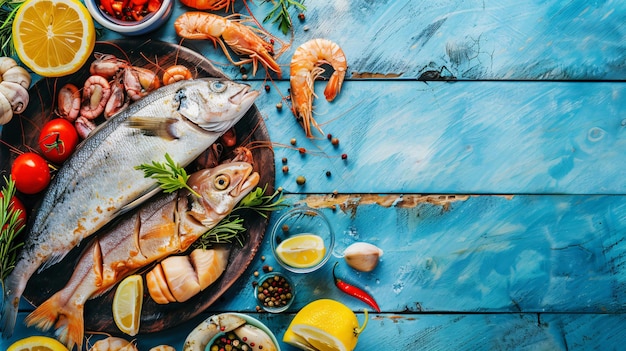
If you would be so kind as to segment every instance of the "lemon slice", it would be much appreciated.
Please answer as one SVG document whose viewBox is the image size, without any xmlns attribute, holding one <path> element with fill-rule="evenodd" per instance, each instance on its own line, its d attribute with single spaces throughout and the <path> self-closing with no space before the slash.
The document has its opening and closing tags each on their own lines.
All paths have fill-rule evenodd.
<svg viewBox="0 0 626 351">
<path fill-rule="evenodd" d="M 41 336 L 31 336 L 17 341 L 8 347 L 7 351 L 68 351 L 68 349 L 61 343 L 55 339 L 49 337 Z"/>
<path fill-rule="evenodd" d="M 350 351 L 354 349 L 357 343 L 359 334 L 363 331 L 367 323 L 367 314 L 365 314 L 365 323 L 360 327 L 357 318 L 353 311 L 343 304 L 337 301 L 329 299 L 319 299 L 308 304 L 299 311 L 291 322 L 283 337 L 283 341 L 288 344 L 304 350 L 316 350 L 325 351 L 329 350 Z"/>
<path fill-rule="evenodd" d="M 281 242 L 276 249 L 277 256 L 287 265 L 298 268 L 306 268 L 314 266 L 322 261 L 326 252 L 324 241 L 320 236 L 313 234 L 300 234 L 288 238 Z"/>
<path fill-rule="evenodd" d="M 138 333 L 143 299 L 143 281 L 141 275 L 131 275 L 123 280 L 117 288 L 114 296 L 112 309 L 114 320 L 117 326 L 123 333 L 134 336 Z"/>
<path fill-rule="evenodd" d="M 26 0 L 20 7 L 15 16 L 12 29 L 13 42 L 18 56 L 23 63 L 37 74 L 46 77 L 61 77 L 75 72 L 82 67 L 92 53 L 95 43 L 95 31 L 92 18 L 85 6 L 79 0 Z"/>
</svg>

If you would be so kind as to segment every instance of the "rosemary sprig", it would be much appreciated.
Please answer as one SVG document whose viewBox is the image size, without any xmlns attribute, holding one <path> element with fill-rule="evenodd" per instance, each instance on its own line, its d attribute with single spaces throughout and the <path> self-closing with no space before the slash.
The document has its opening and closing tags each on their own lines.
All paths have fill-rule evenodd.
<svg viewBox="0 0 626 351">
<path fill-rule="evenodd" d="M 283 34 L 287 34 L 292 26 L 292 21 L 289 13 L 289 9 L 292 5 L 297 8 L 301 11 L 307 10 L 304 4 L 304 0 L 264 0 L 264 2 L 271 2 L 275 5 L 272 9 L 264 19 L 263 22 L 266 22 L 272 20 L 272 23 L 278 23 L 279 28 Z"/>
<path fill-rule="evenodd" d="M 12 36 L 12 25 L 17 11 L 24 1 L 25 0 L 0 0 L 0 56 L 14 56 L 16 53 L 13 43 Z"/>
<path fill-rule="evenodd" d="M 22 221 L 19 217 L 22 210 L 15 209 L 11 204 L 11 200 L 15 193 L 15 185 L 12 179 L 7 180 L 5 176 L 6 186 L 1 190 L 2 196 L 0 200 L 0 278 L 3 282 L 13 269 L 15 267 L 17 251 L 23 244 L 23 242 L 17 243 L 16 239 L 24 227 Z"/>
<path fill-rule="evenodd" d="M 247 229 L 243 226 L 244 219 L 234 212 L 245 210 L 252 210 L 264 217 L 267 218 L 266 212 L 275 211 L 283 208 L 289 205 L 284 203 L 284 199 L 281 192 L 276 191 L 271 195 L 265 195 L 267 184 L 264 188 L 257 187 L 253 190 L 232 210 L 230 215 L 224 218 L 214 227 L 208 231 L 194 243 L 194 247 L 198 247 L 205 248 L 214 244 L 225 243 L 231 243 L 236 240 L 240 245 L 243 245 L 243 234 Z"/>
<path fill-rule="evenodd" d="M 175 162 L 167 152 L 165 155 L 166 163 L 162 163 L 154 161 L 150 164 L 144 164 L 134 167 L 138 170 L 143 170 L 145 177 L 150 177 L 156 180 L 165 193 L 171 193 L 177 190 L 184 188 L 188 190 L 197 197 L 201 196 L 186 184 L 189 177 L 184 168 Z"/>
</svg>

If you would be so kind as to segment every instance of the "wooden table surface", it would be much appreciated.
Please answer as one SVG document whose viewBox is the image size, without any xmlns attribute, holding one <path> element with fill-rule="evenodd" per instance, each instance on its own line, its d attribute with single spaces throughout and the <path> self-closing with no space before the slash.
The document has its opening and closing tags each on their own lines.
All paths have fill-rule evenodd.
<svg viewBox="0 0 626 351">
<path fill-rule="evenodd" d="M 313 299 L 332 298 L 349 305 L 362 321 L 364 304 L 342 293 L 333 285 L 331 270 L 335 261 L 341 262 L 337 273 L 374 295 L 384 312 L 372 314 L 355 350 L 621 350 L 626 336 L 626 88 L 626 3 L 619 1 L 482 1 L 437 0 L 433 1 L 307 0 L 304 22 L 294 17 L 294 38 L 290 48 L 278 59 L 284 70 L 283 79 L 265 82 L 263 69 L 246 81 L 263 92 L 256 102 L 275 145 L 276 187 L 283 187 L 288 202 L 321 209 L 330 219 L 338 240 L 334 255 L 322 269 L 308 274 L 290 274 L 299 292 L 294 305 L 284 314 L 257 313 L 250 285 L 264 264 L 284 272 L 273 259 L 267 238 L 248 270 L 220 300 L 196 318 L 164 332 L 137 336 L 140 351 L 165 343 L 180 351 L 186 335 L 204 318 L 222 311 L 246 312 L 267 324 L 280 340 L 294 313 Z M 340 146 L 334 146 L 324 137 L 308 140 L 287 107 L 277 111 L 276 106 L 288 92 L 289 62 L 296 47 L 312 38 L 327 38 L 341 45 L 348 59 L 348 73 L 340 96 L 333 103 L 315 99 L 315 116 L 325 131 L 339 138 Z M 341 250 L 354 241 L 371 242 L 386 251 L 379 266 L 371 273 L 359 273 L 342 264 Z M 227 62 L 223 53 L 208 42 L 186 41 L 182 44 L 202 53 L 234 80 L 242 80 L 242 73 Z M 188 9 L 177 2 L 169 24 L 144 38 L 179 43 L 172 26 L 176 17 Z M 14 337 L 0 341 L 0 350 L 21 337 L 43 334 L 21 323 L 31 307 L 23 304 Z M 259 0 L 249 5 L 260 20 L 271 7 Z M 292 138 L 312 152 L 303 156 L 288 146 Z M 266 29 L 288 41 L 274 25 L 266 24 Z M 289 173 L 281 172 L 283 156 L 288 159 Z M 103 40 L 121 38 L 114 33 L 104 32 Z M 296 185 L 296 176 L 306 176 L 305 186 Z M 246 13 L 240 0 L 236 2 L 236 11 Z M 320 97 L 325 82 L 315 83 Z M 271 84 L 270 93 L 264 93 L 264 84 Z M 282 350 L 296 350 L 282 343 Z"/>
</svg>

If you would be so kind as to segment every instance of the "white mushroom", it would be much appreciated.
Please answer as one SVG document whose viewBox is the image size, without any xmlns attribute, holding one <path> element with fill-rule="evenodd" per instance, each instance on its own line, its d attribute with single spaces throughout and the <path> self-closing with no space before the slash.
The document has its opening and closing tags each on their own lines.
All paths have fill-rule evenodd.
<svg viewBox="0 0 626 351">
<path fill-rule="evenodd" d="M 13 116 L 13 111 L 10 103 L 8 99 L 2 94 L 0 94 L 0 125 L 2 125 L 6 124 L 10 122 Z"/>
<path fill-rule="evenodd" d="M 19 84 L 26 89 L 30 88 L 31 79 L 32 79 L 30 75 L 26 69 L 21 66 L 17 65 L 12 67 L 5 71 L 0 71 L 2 74 L 2 80 L 11 82 Z"/>
<path fill-rule="evenodd" d="M 27 89 L 17 83 L 6 81 L 2 81 L 0 84 L 0 93 L 5 96 L 10 103 L 13 113 L 17 114 L 21 113 L 25 110 L 28 105 L 29 101 L 29 94 Z"/>
</svg>

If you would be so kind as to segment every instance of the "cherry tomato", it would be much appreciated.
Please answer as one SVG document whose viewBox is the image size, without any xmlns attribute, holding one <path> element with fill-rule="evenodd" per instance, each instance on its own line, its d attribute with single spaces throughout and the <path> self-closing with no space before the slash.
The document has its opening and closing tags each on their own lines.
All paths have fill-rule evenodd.
<svg viewBox="0 0 626 351">
<path fill-rule="evenodd" d="M 18 219 L 22 221 L 20 227 L 24 227 L 26 223 L 26 209 L 22 202 L 17 198 L 18 197 L 13 196 L 10 202 L 10 209 L 11 207 L 15 210 L 19 210 L 21 211 L 19 215 L 18 214 Z M 0 199 L 2 199 L 3 195 L 0 191 Z M 2 228 L 4 230 L 8 225 L 4 224 L 6 225 Z"/>
<path fill-rule="evenodd" d="M 55 118 L 46 123 L 41 130 L 38 143 L 41 150 L 45 158 L 54 163 L 60 164 L 66 160 L 74 151 L 78 143 L 79 138 L 76 130 L 73 124 L 65 119 L 61 118 Z"/>
<path fill-rule="evenodd" d="M 25 194 L 35 194 L 46 188 L 50 182 L 51 176 L 48 164 L 44 158 L 33 152 L 27 152 L 18 156 L 13 163 L 11 171 L 11 176 L 14 180 L 16 189 Z"/>
</svg>

